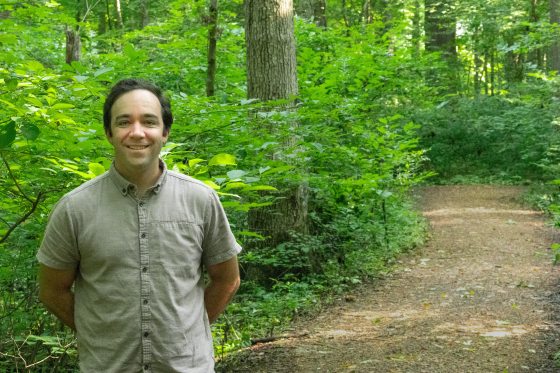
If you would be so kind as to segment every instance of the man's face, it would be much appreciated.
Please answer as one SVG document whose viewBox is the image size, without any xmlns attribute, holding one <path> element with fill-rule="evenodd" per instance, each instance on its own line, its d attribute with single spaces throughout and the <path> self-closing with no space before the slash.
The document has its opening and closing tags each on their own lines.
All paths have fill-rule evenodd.
<svg viewBox="0 0 560 373">
<path fill-rule="evenodd" d="M 125 173 L 137 172 L 150 169 L 152 167 L 157 167 L 160 150 L 167 139 L 168 133 L 163 134 L 164 128 L 160 103 L 154 94 L 146 90 L 138 89 L 126 93 L 119 97 L 114 103 L 111 110 L 111 126 L 112 134 L 107 134 L 108 139 L 115 149 L 115 162 L 118 170 Z"/>
</svg>

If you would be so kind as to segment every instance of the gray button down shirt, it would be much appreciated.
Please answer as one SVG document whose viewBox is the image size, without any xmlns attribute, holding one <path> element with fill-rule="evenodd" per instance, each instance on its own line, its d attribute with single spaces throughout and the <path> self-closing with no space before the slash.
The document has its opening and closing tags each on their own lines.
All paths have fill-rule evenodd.
<svg viewBox="0 0 560 373">
<path fill-rule="evenodd" d="M 43 241 L 37 256 L 40 263 L 56 269 L 79 269 L 74 289 L 75 297 L 75 318 L 81 372 L 214 372 L 214 365 L 211 332 L 204 304 L 204 285 L 200 267 L 221 263 L 235 256 L 241 249 L 236 242 L 216 193 L 204 184 L 187 176 L 167 170 L 162 162 L 163 174 L 142 200 L 135 199 L 135 187 L 120 175 L 113 166 L 107 173 L 85 183 L 62 198 L 51 213 Z"/>
</svg>

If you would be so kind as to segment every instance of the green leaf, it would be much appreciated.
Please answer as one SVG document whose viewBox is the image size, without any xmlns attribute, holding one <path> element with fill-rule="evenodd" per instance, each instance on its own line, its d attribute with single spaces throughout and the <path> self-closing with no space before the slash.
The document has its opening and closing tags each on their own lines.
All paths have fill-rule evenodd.
<svg viewBox="0 0 560 373">
<path fill-rule="evenodd" d="M 277 191 L 278 189 L 272 186 L 266 185 L 259 185 L 255 186 L 251 186 L 247 188 L 246 189 L 246 190 L 251 191 Z"/>
<path fill-rule="evenodd" d="M 250 237 L 253 237 L 261 239 L 265 239 L 265 237 L 255 232 L 249 231 L 238 231 L 240 232 L 235 232 L 239 235 Z"/>
<path fill-rule="evenodd" d="M 97 77 L 113 70 L 113 67 L 110 67 L 106 68 L 100 69 L 95 72 L 94 73 L 94 77 Z"/>
<path fill-rule="evenodd" d="M 1 34 L 0 35 L 0 43 L 3 44 L 7 45 L 10 44 L 15 44 L 17 43 L 17 39 L 16 35 L 3 33 Z"/>
<path fill-rule="evenodd" d="M 88 166 L 89 171 L 93 173 L 96 176 L 98 176 L 104 173 L 105 171 L 105 169 L 101 164 L 97 163 L 89 163 Z"/>
<path fill-rule="evenodd" d="M 35 97 L 31 96 L 25 98 L 26 101 L 37 107 L 42 108 L 44 105 L 40 100 Z"/>
<path fill-rule="evenodd" d="M 237 179 L 238 179 L 242 177 L 247 174 L 247 172 L 242 170 L 232 170 L 226 173 L 230 180 Z"/>
<path fill-rule="evenodd" d="M 74 108 L 75 106 L 71 104 L 65 103 L 55 103 L 51 108 L 56 110 L 61 109 L 67 109 Z"/>
<path fill-rule="evenodd" d="M 189 167 L 193 167 L 199 163 L 206 161 L 203 159 L 197 158 L 195 159 L 190 159 L 188 162 Z"/>
<path fill-rule="evenodd" d="M 14 121 L 11 121 L 5 125 L 1 126 L 0 127 L 0 149 L 7 148 L 10 146 L 15 139 L 16 136 L 15 123 Z"/>
<path fill-rule="evenodd" d="M 230 154 L 222 153 L 216 155 L 209 160 L 208 165 L 211 166 L 216 165 L 221 166 L 232 165 L 236 165 L 236 161 L 234 156 Z"/>
<path fill-rule="evenodd" d="M 36 125 L 29 123 L 25 123 L 21 128 L 21 132 L 25 138 L 29 140 L 33 140 L 37 139 L 41 132 L 41 131 Z"/>
<path fill-rule="evenodd" d="M 6 88 L 7 86 L 8 90 L 13 91 L 17 88 L 18 84 L 18 80 L 15 78 L 10 78 L 5 80 Z"/>
<path fill-rule="evenodd" d="M 205 184 L 211 187 L 211 188 L 215 190 L 219 190 L 220 188 L 221 187 L 212 181 L 210 180 L 202 180 Z"/>
</svg>

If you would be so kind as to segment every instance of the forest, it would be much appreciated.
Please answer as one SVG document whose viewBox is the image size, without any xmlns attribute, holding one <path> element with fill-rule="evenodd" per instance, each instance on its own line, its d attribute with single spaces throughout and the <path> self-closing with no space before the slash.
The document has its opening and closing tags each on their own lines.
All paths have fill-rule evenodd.
<svg viewBox="0 0 560 373">
<path fill-rule="evenodd" d="M 530 186 L 532 202 L 548 213 L 552 222 L 560 222 L 560 77 L 560 0 L 393 0 L 150 0 L 0 0 L 0 325 L 0 371 L 77 371 L 77 355 L 74 334 L 44 309 L 37 299 L 36 255 L 51 208 L 64 193 L 110 169 L 112 150 L 103 133 L 102 105 L 109 88 L 121 78 L 138 77 L 158 83 L 170 97 L 176 121 L 161 156 L 170 169 L 195 177 L 218 191 L 236 238 L 244 249 L 239 257 L 242 285 L 228 309 L 212 327 L 216 357 L 220 360 L 259 339 L 281 332 L 295 317 L 312 314 L 335 296 L 387 272 L 397 256 L 405 254 L 426 240 L 426 223 L 414 207 L 411 192 L 424 183 L 445 184 L 492 183 Z"/>
</svg>

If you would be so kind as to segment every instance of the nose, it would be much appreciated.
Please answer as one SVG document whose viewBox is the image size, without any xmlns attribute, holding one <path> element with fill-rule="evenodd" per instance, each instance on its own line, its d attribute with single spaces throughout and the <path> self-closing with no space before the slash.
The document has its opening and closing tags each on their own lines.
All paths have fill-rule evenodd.
<svg viewBox="0 0 560 373">
<path fill-rule="evenodd" d="M 136 121 L 132 123 L 130 131 L 130 137 L 139 138 L 144 137 L 144 130 L 142 124 L 138 121 Z"/>
</svg>

